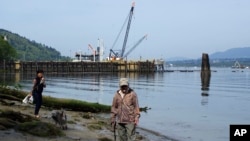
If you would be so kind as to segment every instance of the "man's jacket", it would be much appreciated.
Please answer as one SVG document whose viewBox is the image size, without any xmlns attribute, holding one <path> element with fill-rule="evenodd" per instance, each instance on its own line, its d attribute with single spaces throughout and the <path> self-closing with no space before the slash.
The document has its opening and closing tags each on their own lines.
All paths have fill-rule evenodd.
<svg viewBox="0 0 250 141">
<path fill-rule="evenodd" d="M 138 99 L 136 93 L 131 89 L 129 89 L 128 93 L 124 95 L 123 99 L 120 93 L 119 94 L 120 90 L 118 90 L 114 96 L 111 109 L 111 122 L 115 122 L 115 121 L 119 123 L 131 123 L 135 122 L 135 118 L 139 118 L 140 116 L 140 112 L 139 108 Z"/>
</svg>

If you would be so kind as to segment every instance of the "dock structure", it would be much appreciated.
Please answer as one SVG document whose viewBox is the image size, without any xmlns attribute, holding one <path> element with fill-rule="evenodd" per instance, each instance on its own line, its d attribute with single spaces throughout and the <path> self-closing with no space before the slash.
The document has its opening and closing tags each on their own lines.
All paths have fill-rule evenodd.
<svg viewBox="0 0 250 141">
<path fill-rule="evenodd" d="M 48 73 L 75 73 L 100 72 L 98 73 L 105 72 L 144 72 L 148 73 L 156 71 L 155 70 L 155 65 L 153 61 L 137 61 L 133 62 L 121 61 L 99 62 L 85 62 L 81 61 L 83 62 L 8 62 L 0 63 L 0 70 L 4 70 L 6 72 L 13 72 L 32 73 L 37 71 L 35 70 L 41 69 Z"/>
</svg>

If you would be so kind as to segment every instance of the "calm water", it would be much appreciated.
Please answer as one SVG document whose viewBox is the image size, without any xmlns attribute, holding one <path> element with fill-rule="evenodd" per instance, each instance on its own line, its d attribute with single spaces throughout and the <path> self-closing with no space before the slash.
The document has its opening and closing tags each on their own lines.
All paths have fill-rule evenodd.
<svg viewBox="0 0 250 141">
<path fill-rule="evenodd" d="M 109 105 L 111 104 L 114 93 L 118 88 L 118 81 L 120 77 L 128 76 L 130 82 L 130 86 L 136 91 L 139 98 L 140 107 L 146 106 L 152 108 L 146 113 L 142 113 L 139 126 L 159 132 L 164 135 L 174 138 L 181 141 L 229 141 L 229 124 L 250 124 L 250 70 L 242 70 L 234 72 L 228 68 L 211 68 L 216 71 L 211 72 L 210 81 L 207 81 L 208 86 L 208 90 L 202 90 L 202 83 L 199 71 L 189 72 L 181 72 L 177 71 L 173 72 L 157 73 L 148 75 L 144 74 L 85 74 L 63 75 L 53 75 L 45 74 L 47 82 L 47 87 L 42 94 L 56 97 L 77 99 L 92 102 L 97 102 Z M 24 90 L 30 91 L 32 84 L 32 80 L 34 76 L 30 74 L 26 74 L 14 75 L 2 75 L 0 80 L 5 82 L 14 81 L 21 84 Z"/>
</svg>

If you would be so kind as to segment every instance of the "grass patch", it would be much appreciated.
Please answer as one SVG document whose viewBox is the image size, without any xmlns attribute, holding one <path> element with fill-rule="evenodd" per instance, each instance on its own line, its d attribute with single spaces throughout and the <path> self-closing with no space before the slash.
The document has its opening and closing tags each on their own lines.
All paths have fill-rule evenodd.
<svg viewBox="0 0 250 141">
<path fill-rule="evenodd" d="M 18 125 L 17 130 L 24 132 L 26 132 L 33 135 L 43 137 L 48 137 L 59 136 L 63 136 L 65 135 L 60 129 L 49 123 L 37 121 L 33 121 L 31 122 L 25 122 Z"/>
<path fill-rule="evenodd" d="M 61 109 L 62 108 L 75 111 L 90 112 L 94 113 L 103 112 L 110 112 L 110 108 L 112 108 L 109 106 L 97 103 L 92 103 L 84 101 L 77 100 L 71 99 L 56 98 L 47 96 L 43 96 L 43 105 L 48 107 L 52 107 L 57 109 Z"/>
<path fill-rule="evenodd" d="M 61 108 L 74 111 L 90 112 L 94 113 L 101 112 L 110 112 L 111 106 L 106 105 L 97 103 L 92 103 L 84 101 L 77 100 L 71 99 L 56 98 L 48 96 L 43 96 L 43 106 L 48 107 L 55 109 L 61 109 Z M 14 100 L 19 101 L 21 102 L 24 97 L 27 96 L 28 92 L 26 92 L 19 90 L 15 89 L 11 89 L 7 87 L 3 86 L 0 86 L 0 96 L 4 97 L 6 99 Z"/>
<path fill-rule="evenodd" d="M 3 118 L 4 118 L 17 122 L 21 123 L 22 122 L 27 122 L 33 120 L 33 118 L 31 116 L 22 114 L 19 112 L 17 112 L 9 110 L 4 110 L 6 111 L 2 111 L 0 114 L 0 117 Z"/>
<path fill-rule="evenodd" d="M 0 130 L 4 130 L 15 127 L 17 124 L 16 122 L 10 119 L 4 118 L 0 118 Z"/>
<path fill-rule="evenodd" d="M 70 99 L 56 98 L 48 96 L 44 96 L 43 94 L 43 106 L 52 108 L 53 109 L 61 109 L 61 108 L 69 110 L 76 111 L 87 112 L 96 113 L 100 112 L 109 113 L 111 109 L 111 106 L 97 103 L 93 103 L 79 100 Z M 27 96 L 28 92 L 26 92 L 16 89 L 12 89 L 5 86 L 1 86 L 0 84 L 0 96 L 4 96 L 7 100 L 8 99 L 19 101 L 21 102 L 24 97 Z M 146 112 L 151 108 L 145 107 L 141 108 L 140 107 L 140 111 Z"/>
</svg>

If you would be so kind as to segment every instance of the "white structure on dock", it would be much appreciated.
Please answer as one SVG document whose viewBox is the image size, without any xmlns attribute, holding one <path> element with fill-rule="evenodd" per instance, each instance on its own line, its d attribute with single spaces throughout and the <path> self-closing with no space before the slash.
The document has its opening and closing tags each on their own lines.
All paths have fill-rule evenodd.
<svg viewBox="0 0 250 141">
<path fill-rule="evenodd" d="M 162 59 L 157 59 L 155 62 L 156 70 L 159 71 L 164 71 L 164 67 L 165 61 Z"/>
</svg>

